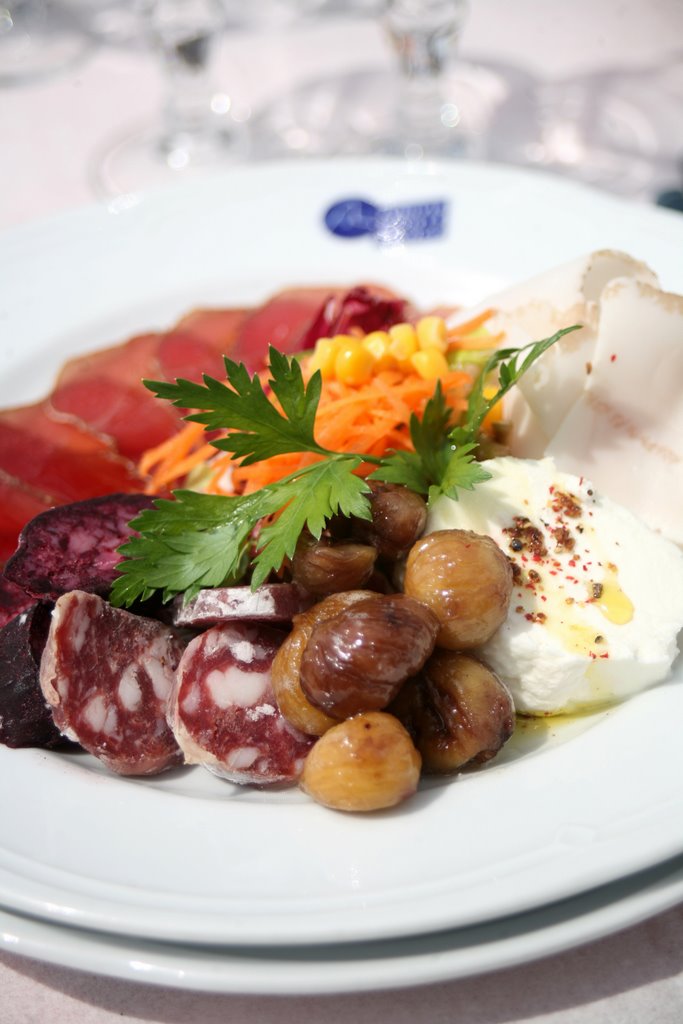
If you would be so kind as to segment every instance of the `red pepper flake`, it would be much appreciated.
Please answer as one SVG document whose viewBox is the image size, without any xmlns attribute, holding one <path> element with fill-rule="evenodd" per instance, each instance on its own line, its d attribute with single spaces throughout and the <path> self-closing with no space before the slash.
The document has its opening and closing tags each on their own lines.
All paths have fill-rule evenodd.
<svg viewBox="0 0 683 1024">
<path fill-rule="evenodd" d="M 602 659 L 608 659 L 609 657 L 609 653 L 604 653 L 599 655 L 599 657 Z"/>
<path fill-rule="evenodd" d="M 616 353 L 612 353 L 610 356 L 610 362 L 614 363 L 617 359 L 617 357 Z"/>
<path fill-rule="evenodd" d="M 568 565 L 572 567 L 575 567 L 577 564 L 575 559 L 571 559 L 568 561 Z"/>
</svg>

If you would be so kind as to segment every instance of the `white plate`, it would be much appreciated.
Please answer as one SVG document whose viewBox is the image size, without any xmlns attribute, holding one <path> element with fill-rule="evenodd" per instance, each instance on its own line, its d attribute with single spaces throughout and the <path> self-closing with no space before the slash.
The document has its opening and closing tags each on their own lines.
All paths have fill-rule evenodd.
<svg viewBox="0 0 683 1024">
<path fill-rule="evenodd" d="M 425 788 L 416 799 L 398 810 L 368 817 L 332 814 L 293 792 L 260 792 L 219 782 L 198 770 L 174 772 L 157 780 L 134 781 L 111 778 L 86 757 L 0 749 L 0 904 L 47 919 L 132 936 L 185 942 L 271 945 L 389 938 L 478 923 L 561 899 L 652 865 L 683 851 L 683 747 L 679 741 L 683 691 L 680 668 L 675 679 L 617 709 L 546 737 L 536 732 L 499 763 L 445 785 Z M 159 193 L 112 212 L 95 208 L 12 232 L 0 240 L 3 338 L 0 402 L 27 400 L 43 393 L 63 357 L 171 320 L 194 304 L 255 300 L 286 284 L 373 280 L 394 284 L 422 303 L 474 301 L 489 289 L 599 247 L 620 247 L 653 264 L 667 287 L 683 290 L 683 222 L 674 215 L 624 203 L 555 180 L 494 167 L 372 162 L 274 165 L 232 173 L 180 191 Z M 332 202 L 353 195 L 368 198 L 382 208 L 443 198 L 448 204 L 447 232 L 439 238 L 387 247 L 370 237 L 343 240 L 325 231 L 321 217 Z"/>
<path fill-rule="evenodd" d="M 683 858 L 679 857 L 649 870 L 551 906 L 471 928 L 395 940 L 332 946 L 249 948 L 179 946 L 66 928 L 0 911 L 0 946 L 9 952 L 64 966 L 137 982 L 207 992 L 258 995 L 296 995 L 369 991 L 453 980 L 521 964 L 564 951 L 635 924 L 683 900 Z"/>
</svg>

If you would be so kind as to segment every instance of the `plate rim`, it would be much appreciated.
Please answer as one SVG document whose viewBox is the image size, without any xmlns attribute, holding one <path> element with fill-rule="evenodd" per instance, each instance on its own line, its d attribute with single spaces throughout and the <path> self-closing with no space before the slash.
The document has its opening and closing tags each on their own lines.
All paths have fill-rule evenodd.
<svg viewBox="0 0 683 1024">
<path fill-rule="evenodd" d="M 558 903 L 546 905 L 529 912 L 463 929 L 374 943 L 383 952 L 368 958 L 368 944 L 362 943 L 341 949 L 317 947 L 307 959 L 304 948 L 292 951 L 252 949 L 206 948 L 141 940 L 65 926 L 0 909 L 0 949 L 57 966 L 90 971 L 108 977 L 183 990 L 236 995 L 283 996 L 325 995 L 381 991 L 443 983 L 514 967 L 559 954 L 636 925 L 683 903 L 683 854 L 673 860 Z"/>
</svg>

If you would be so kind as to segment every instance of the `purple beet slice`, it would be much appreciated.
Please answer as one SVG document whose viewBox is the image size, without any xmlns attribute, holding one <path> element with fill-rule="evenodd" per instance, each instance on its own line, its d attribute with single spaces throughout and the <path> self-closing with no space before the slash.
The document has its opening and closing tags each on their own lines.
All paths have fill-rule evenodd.
<svg viewBox="0 0 683 1024">
<path fill-rule="evenodd" d="M 54 724 L 52 714 L 45 701 L 40 686 L 40 662 L 50 626 L 50 606 L 35 601 L 28 610 L 23 611 L 0 630 L 0 743 L 13 748 L 28 747 L 51 748 L 67 742 Z"/>
<path fill-rule="evenodd" d="M 17 550 L 4 567 L 7 578 L 36 598 L 54 601 L 61 595 L 74 589 L 106 595 L 118 573 L 116 568 L 122 556 L 116 551 L 133 533 L 129 524 L 142 510 L 153 507 L 153 499 L 144 494 L 114 494 L 52 508 L 36 516 L 22 529 Z"/>
<path fill-rule="evenodd" d="M 6 625 L 15 617 L 22 612 L 30 608 L 35 602 L 34 598 L 27 594 L 23 589 L 0 573 L 0 629 Z"/>
</svg>

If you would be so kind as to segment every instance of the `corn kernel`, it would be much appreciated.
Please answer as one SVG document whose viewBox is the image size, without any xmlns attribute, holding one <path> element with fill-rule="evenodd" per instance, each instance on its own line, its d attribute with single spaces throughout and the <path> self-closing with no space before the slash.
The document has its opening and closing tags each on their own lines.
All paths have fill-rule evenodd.
<svg viewBox="0 0 683 1024">
<path fill-rule="evenodd" d="M 392 369 L 396 369 L 396 361 L 390 351 L 391 340 L 389 334 L 384 331 L 374 331 L 365 336 L 362 341 L 363 347 L 369 351 L 373 358 L 374 362 L 375 370 L 380 371 Z"/>
<path fill-rule="evenodd" d="M 489 434 L 494 428 L 494 424 L 502 420 L 503 404 L 499 401 L 486 415 L 482 423 L 482 429 Z M 483 389 L 483 396 L 487 401 L 494 397 L 498 390 L 498 387 L 486 385 Z"/>
<path fill-rule="evenodd" d="M 420 349 L 426 349 L 435 348 L 444 353 L 448 345 L 446 324 L 443 318 L 435 315 L 431 315 L 420 318 L 415 326 L 418 343 Z"/>
<path fill-rule="evenodd" d="M 389 350 L 401 369 L 408 373 L 411 369 L 410 358 L 418 349 L 417 334 L 412 324 L 402 323 L 393 326 L 389 329 L 390 343 Z"/>
<path fill-rule="evenodd" d="M 337 379 L 342 383 L 354 386 L 366 383 L 371 377 L 374 365 L 372 354 L 365 348 L 360 340 L 351 337 L 339 336 L 340 341 L 334 364 L 334 371 Z"/>
<path fill-rule="evenodd" d="M 330 379 L 334 377 L 335 369 L 335 361 L 338 350 L 338 345 L 336 339 L 324 337 L 318 340 L 309 361 L 309 368 L 311 373 L 320 370 L 323 379 Z"/>
<path fill-rule="evenodd" d="M 421 377 L 426 380 L 431 380 L 439 378 L 445 375 L 448 371 L 448 364 L 444 354 L 437 348 L 426 348 L 416 352 L 411 356 L 410 361 L 412 369 Z"/>
</svg>

